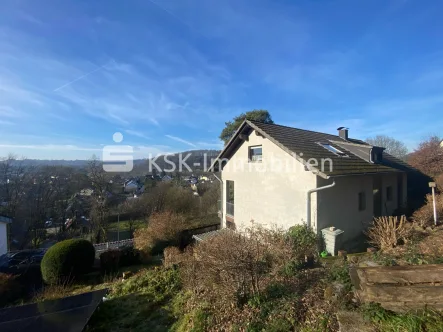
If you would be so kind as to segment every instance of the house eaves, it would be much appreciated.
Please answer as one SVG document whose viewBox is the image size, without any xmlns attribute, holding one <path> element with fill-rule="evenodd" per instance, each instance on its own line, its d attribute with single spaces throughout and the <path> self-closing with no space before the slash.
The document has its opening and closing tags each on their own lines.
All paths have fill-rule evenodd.
<svg viewBox="0 0 443 332">
<path fill-rule="evenodd" d="M 248 139 L 251 132 L 255 130 L 257 134 L 269 140 L 300 162 L 310 171 L 326 179 L 334 177 L 388 173 L 414 171 L 412 167 L 403 161 L 388 154 L 389 153 L 383 152 L 383 157 L 381 162 L 373 163 L 370 157 L 370 152 L 374 147 L 360 140 L 350 138 L 344 139 L 336 135 L 311 131 L 273 124 L 268 124 L 249 120 L 245 120 L 240 126 L 210 167 L 210 171 L 216 172 L 222 169 L 225 164 L 232 156 L 243 142 Z M 310 161 L 317 160 L 317 165 L 321 164 L 320 160 L 330 160 L 333 167 L 328 170 L 324 169 L 320 170 L 316 167 L 311 166 Z M 344 152 L 346 155 L 339 155 L 324 147 L 325 142 L 333 148 Z"/>
</svg>

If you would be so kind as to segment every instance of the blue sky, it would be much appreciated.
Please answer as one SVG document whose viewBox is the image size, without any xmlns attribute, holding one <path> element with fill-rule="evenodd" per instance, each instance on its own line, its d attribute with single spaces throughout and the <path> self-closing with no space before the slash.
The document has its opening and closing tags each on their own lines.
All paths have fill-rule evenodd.
<svg viewBox="0 0 443 332">
<path fill-rule="evenodd" d="M 363 139 L 378 134 L 386 134 L 402 140 L 412 149 L 423 138 L 431 134 L 442 135 L 443 121 L 443 3 L 439 1 L 376 0 L 358 1 L 208 0 L 105 0 L 91 1 L 69 0 L 3 1 L 0 13 L 0 157 L 12 152 L 31 158 L 68 159 L 84 159 L 99 153 L 103 145 L 113 144 L 112 135 L 118 131 L 125 135 L 124 143 L 137 147 L 136 157 L 146 157 L 151 153 L 220 148 L 219 134 L 225 122 L 240 113 L 256 108 L 269 109 L 276 123 L 331 133 L 339 126 L 349 126 L 351 137 Z"/>
</svg>

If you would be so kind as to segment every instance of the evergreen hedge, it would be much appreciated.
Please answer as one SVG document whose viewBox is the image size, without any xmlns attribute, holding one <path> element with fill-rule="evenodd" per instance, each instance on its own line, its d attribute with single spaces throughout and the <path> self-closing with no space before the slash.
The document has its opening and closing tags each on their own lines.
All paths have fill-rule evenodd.
<svg viewBox="0 0 443 332">
<path fill-rule="evenodd" d="M 58 243 L 51 247 L 45 254 L 41 263 L 42 276 L 44 281 L 49 284 L 55 284 L 69 280 L 71 280 L 83 274 L 90 272 L 95 260 L 95 249 L 91 242 L 81 239 L 70 239 Z"/>
</svg>

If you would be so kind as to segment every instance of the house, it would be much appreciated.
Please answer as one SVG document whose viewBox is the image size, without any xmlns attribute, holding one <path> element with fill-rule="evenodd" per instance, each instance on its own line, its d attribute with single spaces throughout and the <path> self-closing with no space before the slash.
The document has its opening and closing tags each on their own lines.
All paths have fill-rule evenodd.
<svg viewBox="0 0 443 332">
<path fill-rule="evenodd" d="M 134 179 L 130 179 L 130 180 L 125 181 L 124 186 L 124 191 L 127 192 L 134 192 L 138 190 L 141 185 L 138 181 Z"/>
<path fill-rule="evenodd" d="M 0 256 L 8 252 L 9 247 L 8 246 L 8 224 L 12 224 L 12 219 L 6 216 L 0 215 Z"/>
<path fill-rule="evenodd" d="M 79 194 L 81 195 L 79 196 L 92 196 L 92 195 L 94 191 L 93 189 L 87 188 L 86 189 L 82 189 Z"/>
<path fill-rule="evenodd" d="M 173 178 L 169 175 L 164 175 L 161 180 L 164 182 L 169 182 L 173 180 Z"/>
<path fill-rule="evenodd" d="M 358 238 L 374 216 L 390 215 L 407 202 L 407 173 L 413 169 L 408 165 L 384 152 L 384 148 L 370 145 L 362 141 L 348 138 L 348 128 L 340 127 L 337 135 L 327 134 L 272 124 L 267 124 L 246 120 L 239 128 L 209 169 L 214 172 L 221 172 L 222 188 L 222 210 L 220 214 L 222 221 L 222 228 L 240 229 L 251 226 L 251 222 L 267 227 L 278 227 L 286 229 L 294 225 L 306 223 L 318 233 L 323 229 L 333 226 L 344 231 L 343 236 L 344 242 Z"/>
</svg>

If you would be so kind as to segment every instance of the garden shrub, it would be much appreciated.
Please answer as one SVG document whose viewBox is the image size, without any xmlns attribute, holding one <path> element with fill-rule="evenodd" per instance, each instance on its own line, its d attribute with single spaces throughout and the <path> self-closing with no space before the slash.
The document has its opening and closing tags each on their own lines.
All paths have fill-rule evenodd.
<svg viewBox="0 0 443 332">
<path fill-rule="evenodd" d="M 297 258 L 299 262 L 305 262 L 306 258 L 314 257 L 317 256 L 319 240 L 319 238 L 316 234 L 311 228 L 304 224 L 302 225 L 298 225 L 291 227 L 288 231 L 288 235 L 292 242 L 294 251 Z"/>
<path fill-rule="evenodd" d="M 168 267 L 172 267 L 179 264 L 180 263 L 182 259 L 182 255 L 180 250 L 176 247 L 166 247 L 164 251 L 164 256 L 163 265 L 168 268 Z"/>
<path fill-rule="evenodd" d="M 134 242 L 135 248 L 149 255 L 154 255 L 161 254 L 166 247 L 171 246 L 176 246 L 179 244 L 180 234 L 187 226 L 187 221 L 184 215 L 170 212 L 163 212 L 159 213 L 155 213 L 150 217 L 148 226 L 145 228 L 141 228 L 135 231 L 134 236 Z"/>
<path fill-rule="evenodd" d="M 411 229 L 408 224 L 407 220 L 405 216 L 401 216 L 399 221 L 397 216 L 390 216 L 388 217 L 382 217 L 374 218 L 372 225 L 367 230 L 366 234 L 369 238 L 368 243 L 377 247 L 382 250 L 393 248 L 400 244 L 405 242 L 411 234 Z"/>
<path fill-rule="evenodd" d="M 101 271 L 105 273 L 116 272 L 120 267 L 124 267 L 129 266 L 140 264 L 140 252 L 132 247 L 127 246 L 117 249 L 109 250 L 101 254 L 100 257 Z"/>
<path fill-rule="evenodd" d="M 247 301 L 248 297 L 260 294 L 274 275 L 278 274 L 283 266 L 291 257 L 293 252 L 291 244 L 286 238 L 283 232 L 263 229 L 259 226 L 252 229 L 246 229 L 244 233 L 235 232 L 227 230 L 209 241 L 204 241 L 195 246 L 192 253 L 185 254 L 181 269 L 184 283 L 193 288 L 199 288 L 219 292 L 219 297 L 226 297 L 227 301 L 237 302 L 243 298 Z"/>
<path fill-rule="evenodd" d="M 122 267 L 135 265 L 140 264 L 140 252 L 136 249 L 130 246 L 126 246 L 119 249 L 120 253 L 120 257 L 119 266 Z"/>
<path fill-rule="evenodd" d="M 100 254 L 100 264 L 102 273 L 112 273 L 117 272 L 118 268 L 120 267 L 121 251 L 119 250 L 109 250 Z"/>
<path fill-rule="evenodd" d="M 175 326 L 177 331 L 295 331 L 303 330 L 316 331 L 338 330 L 334 312 L 335 304 L 324 299 L 324 292 L 327 282 L 325 269 L 313 269 L 297 270 L 296 275 L 284 273 L 289 261 L 296 265 L 300 258 L 316 252 L 317 236 L 307 228 L 297 227 L 290 236 L 284 231 L 255 226 L 242 232 L 222 231 L 208 241 L 200 242 L 180 255 L 179 270 L 186 298 L 181 301 L 179 319 Z"/>
<path fill-rule="evenodd" d="M 70 239 L 58 243 L 51 247 L 45 254 L 41 263 L 41 268 L 43 280 L 47 283 L 51 284 L 55 284 L 61 281 L 69 279 L 74 279 L 78 276 L 90 271 L 95 259 L 95 250 L 91 242 L 81 239 Z"/>
</svg>

